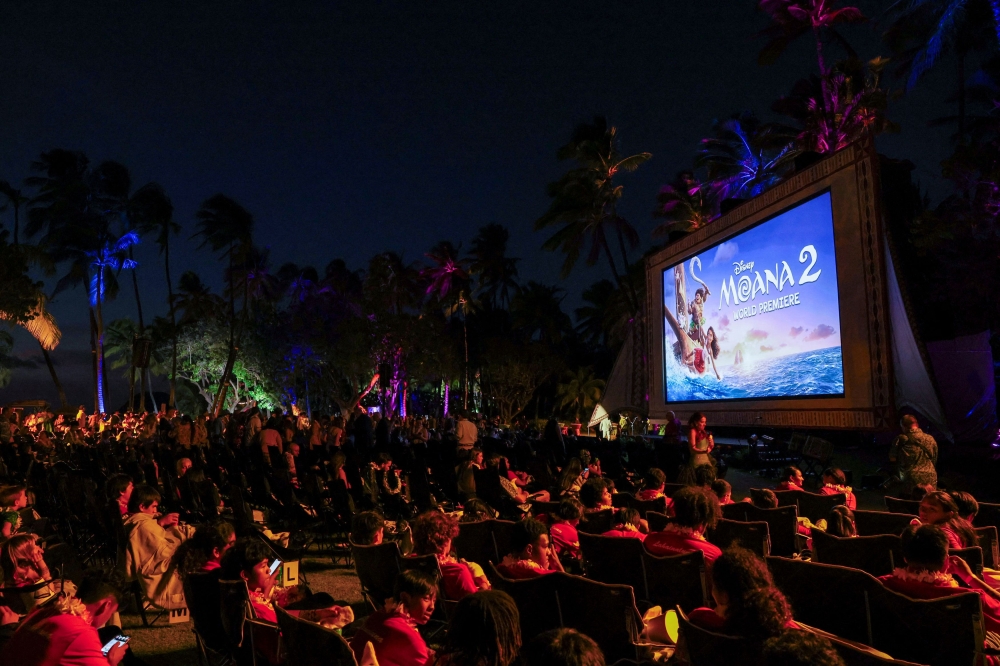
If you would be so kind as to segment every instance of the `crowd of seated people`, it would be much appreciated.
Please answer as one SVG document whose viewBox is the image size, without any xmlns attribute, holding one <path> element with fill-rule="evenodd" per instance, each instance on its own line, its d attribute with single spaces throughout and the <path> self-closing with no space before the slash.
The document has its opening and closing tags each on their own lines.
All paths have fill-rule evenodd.
<svg viewBox="0 0 1000 666">
<path fill-rule="evenodd" d="M 708 539 L 734 494 L 713 463 L 688 465 L 688 486 L 667 493 L 667 480 L 679 471 L 657 463 L 671 458 L 639 444 L 599 442 L 592 452 L 577 448 L 571 434 L 503 433 L 491 424 L 373 417 L 356 410 L 348 419 L 271 414 L 253 408 L 217 418 L 188 419 L 169 410 L 143 417 L 87 417 L 35 432 L 9 420 L 0 431 L 4 484 L 0 489 L 1 564 L 4 587 L 32 588 L 15 613 L 0 595 L 0 636 L 16 656 L 29 649 L 30 632 L 51 631 L 48 655 L 93 650 L 92 630 L 107 629 L 108 609 L 119 605 L 121 589 L 110 582 L 64 581 L 44 560 L 48 543 L 75 542 L 67 527 L 111 537 L 119 547 L 81 556 L 89 564 L 118 569 L 152 608 L 171 609 L 185 606 L 185 582 L 243 581 L 252 616 L 270 628 L 253 640 L 259 654 L 273 665 L 283 662 L 277 641 L 279 607 L 306 621 L 341 630 L 361 663 L 415 665 L 604 664 L 602 653 L 592 639 L 567 627 L 522 642 L 517 606 L 507 594 L 493 589 L 482 562 L 465 561 L 454 547 L 463 524 L 498 518 L 511 521 L 508 549 L 495 564 L 500 576 L 516 582 L 560 572 L 587 575 L 579 532 L 604 524 L 596 533 L 609 537 L 638 539 L 648 554 L 664 557 L 702 551 L 711 602 L 689 613 L 691 622 L 707 630 L 753 639 L 764 663 L 834 663 L 828 641 L 798 624 L 761 557 L 739 548 L 721 548 Z M 362 547 L 397 539 L 403 557 L 433 556 L 439 576 L 417 568 L 399 574 L 391 598 L 355 621 L 351 606 L 303 586 L 280 587 L 272 564 L 277 549 L 326 529 Z M 974 588 L 982 596 L 986 629 L 1000 628 L 1000 595 L 948 551 L 979 543 L 970 523 L 980 508 L 971 494 L 930 491 L 921 500 L 918 525 L 903 533 L 905 564 L 881 582 L 913 598 L 935 598 Z M 858 502 L 842 470 L 830 467 L 819 476 L 817 494 L 846 496 L 818 525 L 800 524 L 803 537 L 816 528 L 845 539 L 857 535 L 853 514 Z M 452 603 L 450 629 L 431 642 L 426 627 L 444 602 Z M 665 528 L 653 532 L 637 506 L 664 498 Z M 801 470 L 789 467 L 774 490 L 807 490 Z M 135 660 L 128 650 L 116 648 L 93 665 Z M 767 509 L 778 506 L 778 495 L 765 488 L 754 503 Z M 45 536 L 29 531 L 38 514 L 54 518 Z M 74 500 L 101 497 L 94 505 L 69 506 Z M 67 488 L 66 502 L 57 494 L 36 491 Z M 263 527 L 253 513 L 261 513 L 274 532 Z M 60 663 L 48 658 L 23 663 Z"/>
</svg>

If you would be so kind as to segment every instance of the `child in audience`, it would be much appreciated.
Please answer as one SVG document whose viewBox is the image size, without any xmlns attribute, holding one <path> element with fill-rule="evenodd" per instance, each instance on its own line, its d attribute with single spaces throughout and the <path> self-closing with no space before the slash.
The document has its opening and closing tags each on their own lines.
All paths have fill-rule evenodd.
<svg viewBox="0 0 1000 666">
<path fill-rule="evenodd" d="M 483 500 L 477 498 L 471 499 L 464 503 L 462 515 L 459 522 L 463 523 L 470 522 L 478 522 L 483 520 L 494 519 L 497 517 L 496 512 Z"/>
<path fill-rule="evenodd" d="M 775 637 L 769 639 L 764 642 L 761 655 L 760 666 L 847 666 L 827 637 L 808 631 L 788 630 Z"/>
<path fill-rule="evenodd" d="M 435 666 L 510 666 L 517 658 L 521 645 L 520 619 L 518 609 L 514 601 L 507 593 L 500 591 L 483 591 L 466 597 L 456 605 L 448 630 L 447 643 Z"/>
<path fill-rule="evenodd" d="M 517 580 L 532 578 L 563 570 L 560 560 L 553 551 L 550 541 L 548 530 L 544 524 L 537 520 L 528 518 L 520 521 L 515 524 L 511 534 L 511 553 L 506 555 L 497 569 L 505 577 Z"/>
<path fill-rule="evenodd" d="M 131 477 L 126 474 L 116 474 L 109 478 L 106 484 L 106 491 L 109 501 L 114 502 L 123 519 L 128 515 L 128 504 L 132 493 L 134 489 L 134 485 Z"/>
<path fill-rule="evenodd" d="M 714 465 L 708 464 L 697 465 L 694 471 L 693 481 L 695 486 L 701 487 L 707 490 L 711 490 L 712 483 L 716 480 L 716 469 Z"/>
<path fill-rule="evenodd" d="M 589 637 L 571 628 L 549 630 L 538 635 L 521 650 L 521 665 L 526 666 L 606 666 L 604 656 L 598 645 Z"/>
<path fill-rule="evenodd" d="M 585 513 L 592 513 L 612 508 L 612 499 L 608 484 L 603 478 L 596 477 L 587 480 L 580 489 L 579 496 L 580 501 L 585 508 Z"/>
<path fill-rule="evenodd" d="M 619 510 L 616 516 L 616 525 L 613 529 L 603 533 L 603 536 L 626 538 L 634 538 L 643 541 L 647 535 L 640 530 L 641 522 L 638 510 L 629 508 Z"/>
<path fill-rule="evenodd" d="M 757 494 L 753 494 L 750 499 L 755 507 L 765 509 L 772 509 L 778 507 L 778 499 L 773 490 L 767 489 L 763 489 Z"/>
<path fill-rule="evenodd" d="M 775 490 L 803 490 L 804 477 L 800 469 L 794 466 L 790 466 L 785 468 L 782 474 L 782 480 L 776 486 Z"/>
<path fill-rule="evenodd" d="M 53 579 L 44 559 L 44 551 L 37 541 L 37 536 L 32 534 L 16 535 L 5 541 L 0 549 L 0 571 L 3 575 L 3 587 L 25 587 Z M 27 610 L 31 610 L 38 606 L 49 602 L 60 588 L 59 583 L 51 583 L 33 592 L 21 594 L 21 598 Z"/>
<path fill-rule="evenodd" d="M 857 537 L 854 515 L 850 508 L 844 505 L 839 505 L 832 508 L 826 520 L 826 533 L 833 536 L 842 537 Z"/>
<path fill-rule="evenodd" d="M 941 526 L 926 525 L 912 525 L 902 533 L 902 549 L 906 566 L 895 569 L 893 573 L 879 578 L 882 583 L 890 589 L 915 599 L 935 599 L 974 591 L 981 596 L 984 626 L 987 631 L 1000 633 L 1000 593 L 974 575 L 966 562 L 957 556 L 949 556 L 949 538 Z M 959 587 L 960 580 L 964 587 Z"/>
<path fill-rule="evenodd" d="M 10 486 L 0 489 L 0 532 L 3 538 L 8 538 L 17 531 L 21 522 L 20 511 L 29 505 L 25 486 Z"/>
<path fill-rule="evenodd" d="M 174 558 L 175 564 L 181 576 L 194 573 L 203 573 L 220 570 L 223 555 L 236 543 L 235 529 L 232 524 L 223 520 L 219 520 L 198 526 L 193 536 L 179 547 L 175 553 Z"/>
<path fill-rule="evenodd" d="M 150 486 L 140 485 L 131 493 L 129 509 L 130 513 L 124 524 L 128 539 L 125 551 L 126 560 L 125 567 L 126 574 L 132 579 L 137 579 L 146 598 L 156 606 L 165 610 L 185 607 L 182 583 L 171 563 L 176 549 L 194 533 L 193 526 L 178 524 L 178 514 L 172 513 L 161 516 L 159 512 L 160 493 Z"/>
<path fill-rule="evenodd" d="M 958 507 L 949 493 L 942 491 L 934 491 L 927 494 L 921 501 L 919 508 L 919 519 L 921 524 L 928 525 L 935 525 L 941 528 L 948 539 L 950 549 L 960 549 L 979 545 L 977 536 L 971 525 L 964 519 L 960 517 Z"/>
<path fill-rule="evenodd" d="M 959 516 L 970 524 L 972 524 L 979 510 L 979 504 L 970 493 L 963 491 L 953 491 L 951 496 L 957 507 Z"/>
<path fill-rule="evenodd" d="M 666 476 L 662 470 L 654 467 L 649 469 L 644 476 L 643 483 L 643 489 L 636 493 L 636 498 L 643 501 L 649 501 L 664 497 L 664 492 Z"/>
<path fill-rule="evenodd" d="M 357 545 L 377 545 L 382 543 L 384 535 L 385 520 L 381 514 L 375 511 L 367 511 L 356 514 L 352 521 L 352 527 L 350 537 L 351 541 Z"/>
<path fill-rule="evenodd" d="M 549 533 L 553 549 L 565 568 L 574 569 L 581 563 L 581 552 L 577 527 L 584 512 L 584 507 L 579 501 L 573 498 L 565 498 L 560 502 L 557 512 L 549 515 L 550 522 Z"/>
<path fill-rule="evenodd" d="M 366 644 L 371 643 L 380 666 L 425 666 L 434 663 L 434 652 L 428 647 L 417 628 L 427 623 L 432 615 L 435 607 L 437 587 L 434 577 L 422 571 L 408 570 L 397 575 L 393 598 L 385 608 L 369 616 L 350 642 L 351 647 L 360 664 L 364 655 Z"/>
<path fill-rule="evenodd" d="M 412 530 L 415 555 L 436 555 L 443 578 L 442 585 L 444 594 L 447 599 L 457 601 L 482 589 L 489 589 L 489 582 L 479 568 L 480 580 L 467 562 L 457 560 L 451 551 L 452 541 L 459 533 L 458 521 L 454 517 L 435 511 L 428 511 L 416 518 L 412 525 Z"/>
<path fill-rule="evenodd" d="M 721 550 L 706 540 L 704 536 L 705 531 L 714 527 L 719 519 L 720 512 L 718 500 L 714 494 L 698 487 L 685 487 L 677 492 L 674 496 L 675 521 L 667 525 L 663 531 L 649 534 L 644 540 L 646 551 L 659 556 L 671 556 L 701 550 L 704 554 L 706 566 L 711 567 L 713 561 L 721 555 Z"/>
<path fill-rule="evenodd" d="M 716 479 L 712 484 L 712 490 L 716 495 L 719 500 L 720 506 L 730 505 L 734 503 L 732 499 L 732 488 L 730 484 L 723 479 Z"/>
<path fill-rule="evenodd" d="M 857 500 L 853 492 L 851 487 L 846 484 L 846 476 L 842 470 L 838 468 L 827 468 L 822 474 L 823 485 L 818 494 L 827 495 L 831 495 L 843 493 L 846 497 L 845 504 L 851 511 L 855 510 L 857 506 Z"/>
</svg>

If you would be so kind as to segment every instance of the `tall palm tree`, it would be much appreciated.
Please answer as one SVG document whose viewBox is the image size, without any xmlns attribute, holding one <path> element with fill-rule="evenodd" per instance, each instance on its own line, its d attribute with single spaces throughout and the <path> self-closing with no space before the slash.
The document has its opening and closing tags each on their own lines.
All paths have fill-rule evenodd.
<svg viewBox="0 0 1000 666">
<path fill-rule="evenodd" d="M 194 237 L 202 237 L 202 243 L 199 247 L 209 246 L 214 252 L 221 252 L 228 262 L 227 272 L 229 303 L 229 353 L 212 410 L 213 415 L 217 416 L 224 402 L 237 352 L 236 335 L 235 288 L 233 281 L 236 263 L 243 260 L 252 246 L 252 238 L 254 222 L 252 215 L 236 201 L 221 194 L 216 194 L 205 201 L 196 214 L 198 230 Z M 249 289 L 249 271 L 244 271 L 244 317 L 246 313 L 246 305 Z"/>
<path fill-rule="evenodd" d="M 370 307 L 377 312 L 390 312 L 400 315 L 405 309 L 417 306 L 422 299 L 421 272 L 417 263 L 405 263 L 403 257 L 393 252 L 382 252 L 372 257 L 368 265 L 364 280 L 363 291 Z M 344 267 L 335 266 L 333 261 L 326 269 L 326 281 L 336 290 L 346 294 L 355 290 L 359 285 L 353 284 L 355 277 Z"/>
<path fill-rule="evenodd" d="M 577 165 L 548 187 L 548 195 L 552 200 L 548 210 L 534 224 L 536 230 L 554 227 L 560 227 L 542 246 L 547 250 L 561 250 L 566 256 L 562 269 L 562 278 L 567 277 L 584 249 L 589 246 L 586 263 L 593 266 L 603 252 L 616 282 L 623 285 L 622 275 L 628 264 L 628 250 L 639 244 L 638 234 L 628 221 L 617 214 L 617 202 L 622 198 L 623 188 L 613 178 L 622 172 L 633 172 L 653 156 L 647 152 L 624 156 L 619 152 L 616 127 L 608 127 L 606 119 L 599 117 L 589 124 L 582 124 L 575 129 L 570 141 L 557 152 L 558 160 L 572 160 Z M 609 243 L 609 234 L 617 239 L 623 265 L 620 272 Z M 633 309 L 637 312 L 640 304 L 633 298 Z"/>
<path fill-rule="evenodd" d="M 6 198 L 8 203 L 13 209 L 14 226 L 13 227 L 13 243 L 15 247 L 19 245 L 20 213 L 23 207 L 29 203 L 30 199 L 22 194 L 21 190 L 15 188 L 7 181 L 0 180 L 0 194 Z"/>
<path fill-rule="evenodd" d="M 758 7 L 771 18 L 772 24 L 761 33 L 770 39 L 759 55 L 759 63 L 772 64 L 792 42 L 805 35 L 811 34 L 814 40 L 820 76 L 825 77 L 830 73 L 824 55 L 824 42 L 833 41 L 840 44 L 852 58 L 856 54 L 836 27 L 845 25 L 862 23 L 867 20 L 859 8 L 853 7 L 837 7 L 837 0 L 759 0 Z"/>
<path fill-rule="evenodd" d="M 663 186 L 657 196 L 658 205 L 653 214 L 666 220 L 653 229 L 652 236 L 657 237 L 669 237 L 673 232 L 689 233 L 704 227 L 718 217 L 718 206 L 717 191 L 709 184 L 701 183 L 691 171 L 681 171 L 672 182 Z"/>
<path fill-rule="evenodd" d="M 517 277 L 517 258 L 510 258 L 506 256 L 509 232 L 505 226 L 493 223 L 480 228 L 472 242 L 470 272 L 478 277 L 478 291 L 484 297 L 490 308 L 505 308 L 509 306 L 511 296 L 518 290 Z"/>
<path fill-rule="evenodd" d="M 217 318 L 224 307 L 224 300 L 216 294 L 211 293 L 210 288 L 202 282 L 199 276 L 194 271 L 187 271 L 181 275 L 178 284 L 178 291 L 174 298 L 174 311 L 181 313 L 180 326 L 184 326 L 193 322 L 208 320 Z"/>
<path fill-rule="evenodd" d="M 477 307 L 470 295 L 471 280 L 468 267 L 469 261 L 459 257 L 459 251 L 450 241 L 441 241 L 424 255 L 431 260 L 431 264 L 420 272 L 427 284 L 425 293 L 443 306 L 446 316 L 450 317 L 461 311 L 463 331 L 464 354 L 463 410 L 468 408 L 469 378 L 469 361 L 467 315 Z"/>
<path fill-rule="evenodd" d="M 565 291 L 559 287 L 542 284 L 534 281 L 529 281 L 512 300 L 511 313 L 513 326 L 521 331 L 530 339 L 535 339 L 553 346 L 561 344 L 572 331 L 572 323 L 568 315 L 562 311 L 562 302 L 565 297 Z"/>
<path fill-rule="evenodd" d="M 752 112 L 745 112 L 714 123 L 714 137 L 702 139 L 699 153 L 696 159 L 696 166 L 707 168 L 710 185 L 716 192 L 716 199 L 753 197 L 781 181 L 798 152 L 795 147 L 795 131 L 782 125 L 760 122 Z"/>
</svg>

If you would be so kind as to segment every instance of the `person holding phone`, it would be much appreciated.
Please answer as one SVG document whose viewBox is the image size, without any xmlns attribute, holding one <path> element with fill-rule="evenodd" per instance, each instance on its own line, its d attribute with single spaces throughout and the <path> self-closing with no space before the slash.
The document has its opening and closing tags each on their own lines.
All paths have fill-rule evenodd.
<svg viewBox="0 0 1000 666">
<path fill-rule="evenodd" d="M 185 607 L 182 583 L 172 562 L 176 549 L 194 533 L 194 527 L 178 524 L 178 516 L 175 512 L 161 516 L 159 511 L 160 493 L 149 485 L 141 485 L 135 488 L 130 498 L 129 507 L 131 514 L 125 522 L 125 527 L 128 538 L 126 549 L 126 571 L 130 578 L 138 579 L 145 597 L 159 608 L 173 609 Z"/>
<path fill-rule="evenodd" d="M 75 597 L 69 596 L 60 597 L 30 613 L 23 621 L 0 653 L 0 663 L 22 666 L 54 666 L 65 664 L 76 666 L 118 666 L 126 656 L 128 647 L 118 639 L 104 652 L 105 643 L 122 632 L 116 627 L 108 627 L 111 634 L 108 640 L 102 641 L 97 627 L 105 626 L 119 608 L 120 590 L 102 571 L 89 571 L 85 576 Z"/>
</svg>

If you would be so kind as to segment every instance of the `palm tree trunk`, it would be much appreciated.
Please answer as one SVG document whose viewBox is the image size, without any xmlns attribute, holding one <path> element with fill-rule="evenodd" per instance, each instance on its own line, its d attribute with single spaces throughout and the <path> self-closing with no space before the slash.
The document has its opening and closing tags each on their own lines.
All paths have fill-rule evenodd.
<svg viewBox="0 0 1000 666">
<path fill-rule="evenodd" d="M 172 352 L 170 380 L 169 396 L 168 405 L 174 408 L 176 397 L 176 379 L 177 357 L 177 325 L 176 320 L 170 268 L 169 231 L 165 236 L 164 248 L 166 281 L 168 289 L 168 297 L 169 311 L 171 323 L 172 341 Z"/>
<path fill-rule="evenodd" d="M 958 135 L 960 144 L 963 140 L 965 131 L 966 107 L 965 62 L 966 55 L 963 51 L 958 54 L 958 118 Z M 997 3 L 991 3 L 995 7 Z"/>
<path fill-rule="evenodd" d="M 98 357 L 97 353 L 96 336 L 97 325 L 93 307 L 89 307 L 90 323 L 90 339 L 92 355 L 93 388 L 94 396 L 94 409 L 95 413 L 99 413 L 99 390 Z"/>
<path fill-rule="evenodd" d="M 103 338 L 104 333 L 103 324 L 102 300 L 103 290 L 103 265 L 98 270 L 97 280 L 96 303 L 97 360 L 98 384 L 98 400 L 100 412 L 105 412 L 105 399 L 107 391 L 107 384 L 104 361 Z"/>
<path fill-rule="evenodd" d="M 231 243 L 228 253 L 229 265 L 228 278 L 229 284 L 230 314 L 229 318 L 230 328 L 229 353 L 220 384 L 212 409 L 213 416 L 218 417 L 225 399 L 228 387 L 228 377 L 232 370 L 235 360 L 236 349 L 235 340 L 235 302 L 233 282 L 233 254 L 234 248 Z"/>
<path fill-rule="evenodd" d="M 464 388 L 463 409 L 468 409 L 468 390 L 469 386 L 468 369 L 469 364 L 468 341 L 467 331 L 466 316 L 463 315 L 463 331 L 464 353 Z"/>
<path fill-rule="evenodd" d="M 39 345 L 41 349 L 49 371 L 57 390 L 60 402 L 62 408 L 66 408 L 68 403 L 64 389 L 58 377 L 49 353 L 39 341 Z"/>
</svg>

